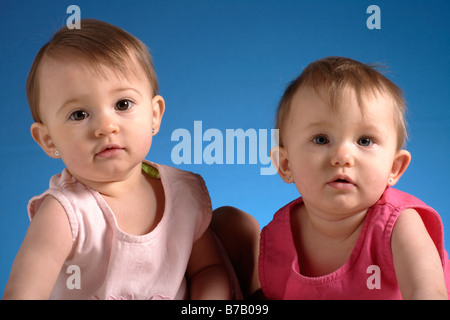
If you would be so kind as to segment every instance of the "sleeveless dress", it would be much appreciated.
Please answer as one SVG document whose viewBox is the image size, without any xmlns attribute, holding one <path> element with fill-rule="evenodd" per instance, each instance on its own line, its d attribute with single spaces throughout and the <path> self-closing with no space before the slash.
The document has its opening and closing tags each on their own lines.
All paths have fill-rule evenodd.
<svg viewBox="0 0 450 320">
<path fill-rule="evenodd" d="M 447 290 L 450 294 L 450 263 L 444 245 L 443 225 L 439 216 L 436 211 L 413 196 L 395 189 L 388 187 L 378 202 L 369 208 L 360 234 L 349 258 L 341 267 L 329 274 L 317 277 L 308 277 L 301 274 L 295 245 L 293 240 L 290 223 L 290 214 L 293 209 L 303 203 L 302 198 L 296 199 L 279 210 L 274 216 L 273 220 L 262 230 L 259 261 L 259 275 L 263 292 L 268 299 L 402 299 L 396 278 L 391 247 L 391 239 L 393 228 L 400 213 L 407 208 L 413 208 L 419 213 L 439 253 L 443 265 Z"/>
<path fill-rule="evenodd" d="M 65 169 L 62 173 L 51 177 L 49 189 L 42 194 L 31 199 L 28 206 L 29 216 L 31 220 L 45 196 L 52 196 L 59 201 L 66 213 L 72 230 L 73 248 L 62 268 L 51 295 L 52 299 L 189 299 L 185 274 L 193 243 L 202 236 L 209 225 L 212 211 L 209 195 L 203 180 L 199 175 L 167 166 L 152 163 L 145 161 L 142 166 L 144 171 L 154 177 L 161 179 L 165 196 L 165 209 L 160 222 L 151 232 L 140 236 L 128 234 L 120 230 L 113 212 L 101 195 L 78 181 Z"/>
</svg>

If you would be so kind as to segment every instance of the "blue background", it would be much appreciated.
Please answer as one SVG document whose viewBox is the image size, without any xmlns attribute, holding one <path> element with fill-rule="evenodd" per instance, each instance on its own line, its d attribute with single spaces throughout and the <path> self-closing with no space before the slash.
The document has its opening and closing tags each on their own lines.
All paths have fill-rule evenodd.
<svg viewBox="0 0 450 320">
<path fill-rule="evenodd" d="M 51 176 L 63 169 L 62 161 L 49 159 L 29 135 L 29 128 L 32 122 L 25 94 L 25 82 L 31 63 L 40 47 L 49 40 L 53 33 L 66 24 L 68 5 L 75 4 L 81 8 L 81 18 L 92 17 L 112 23 L 135 35 L 150 47 L 160 84 L 160 93 L 166 100 L 166 109 L 161 130 L 155 139 L 148 158 L 156 162 L 172 165 L 171 152 L 177 142 L 171 141 L 172 131 L 184 127 L 193 135 L 194 121 L 202 121 L 203 131 L 212 128 L 219 129 L 225 137 L 225 129 L 272 129 L 275 109 L 286 85 L 311 61 L 330 55 L 346 56 L 368 63 L 382 63 L 389 67 L 389 77 L 404 90 L 410 111 L 408 115 L 411 138 L 407 147 L 413 155 L 412 163 L 397 187 L 420 198 L 440 212 L 446 231 L 450 230 L 450 217 L 447 204 L 450 176 L 449 166 L 450 112 L 450 0 L 418 1 L 345 0 L 337 1 L 280 0 L 174 1 L 8 1 L 0 0 L 0 132 L 2 137 L 0 152 L 0 294 L 4 289 L 12 264 L 29 224 L 26 208 L 29 198 L 44 191 Z M 278 175 L 260 176 L 261 164 L 222 165 L 190 164 L 177 167 L 202 174 L 207 184 L 214 208 L 223 205 L 233 205 L 254 215 L 262 227 L 268 223 L 277 209 L 298 196 L 295 186 L 284 184 Z M 381 30 L 368 30 L 366 8 L 373 3 L 381 7 Z M 450 247 L 450 232 L 445 235 L 446 247 Z"/>
</svg>

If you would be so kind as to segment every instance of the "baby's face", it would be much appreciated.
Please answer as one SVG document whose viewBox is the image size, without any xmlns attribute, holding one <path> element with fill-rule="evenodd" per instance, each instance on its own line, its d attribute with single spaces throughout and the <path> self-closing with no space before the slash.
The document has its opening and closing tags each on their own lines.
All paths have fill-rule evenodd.
<svg viewBox="0 0 450 320">
<path fill-rule="evenodd" d="M 43 124 L 41 133 L 49 135 L 41 137 L 41 145 L 50 156 L 56 150 L 73 176 L 89 186 L 91 182 L 108 182 L 125 178 L 138 167 L 149 151 L 152 140 L 152 127 L 158 129 L 165 103 L 159 95 L 154 97 L 149 82 L 143 72 L 137 76 L 132 74 L 122 77 L 106 66 L 101 68 L 103 75 L 99 75 L 92 67 L 78 59 L 47 59 L 43 63 L 40 73 L 40 113 Z"/>
<path fill-rule="evenodd" d="M 286 129 L 283 139 L 292 177 L 306 205 L 325 212 L 346 215 L 361 212 L 376 202 L 384 191 L 392 174 L 393 164 L 397 154 L 397 135 L 393 110 L 394 106 L 391 98 L 380 94 L 366 98 L 364 112 L 360 110 L 354 90 L 348 88 L 335 111 L 331 111 L 326 99 L 322 99 L 312 88 L 305 87 L 300 89 L 294 96 L 289 116 L 284 125 Z"/>
</svg>

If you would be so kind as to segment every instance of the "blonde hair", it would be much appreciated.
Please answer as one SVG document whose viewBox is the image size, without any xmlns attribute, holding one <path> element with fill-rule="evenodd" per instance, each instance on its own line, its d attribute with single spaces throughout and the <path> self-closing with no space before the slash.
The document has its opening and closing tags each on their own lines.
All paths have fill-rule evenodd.
<svg viewBox="0 0 450 320">
<path fill-rule="evenodd" d="M 42 122 L 39 113 L 40 106 L 39 105 L 39 73 L 41 64 L 46 58 L 61 59 L 69 57 L 78 57 L 91 64 L 94 69 L 101 73 L 101 66 L 107 66 L 125 77 L 130 71 L 137 75 L 136 61 L 146 75 L 152 88 L 154 95 L 157 95 L 158 87 L 157 79 L 150 54 L 147 47 L 140 40 L 118 27 L 95 19 L 81 19 L 81 29 L 70 29 L 66 26 L 57 31 L 49 42 L 44 45 L 37 54 L 34 60 L 29 73 L 26 86 L 27 97 L 32 116 L 35 122 Z"/>
<path fill-rule="evenodd" d="M 394 102 L 394 111 L 398 134 L 397 141 L 397 145 L 398 149 L 402 149 L 407 138 L 406 120 L 405 119 L 406 106 L 402 91 L 399 87 L 379 72 L 373 66 L 367 65 L 351 59 L 342 57 L 328 57 L 313 62 L 305 68 L 298 78 L 291 82 L 285 91 L 279 104 L 276 117 L 276 123 L 275 127 L 279 130 L 279 144 L 283 147 L 283 125 L 289 114 L 293 97 L 298 90 L 302 87 L 309 86 L 313 88 L 317 94 L 324 93 L 329 97 L 329 106 L 333 111 L 336 107 L 336 103 L 341 97 L 345 88 L 350 88 L 355 90 L 358 103 L 361 109 L 364 109 L 363 95 L 377 92 L 390 94 Z"/>
</svg>

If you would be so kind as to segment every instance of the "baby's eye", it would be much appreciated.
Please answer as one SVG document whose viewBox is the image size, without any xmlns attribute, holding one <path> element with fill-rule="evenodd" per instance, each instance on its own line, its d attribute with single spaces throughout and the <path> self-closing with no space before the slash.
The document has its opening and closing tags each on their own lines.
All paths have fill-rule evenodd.
<svg viewBox="0 0 450 320">
<path fill-rule="evenodd" d="M 81 110 L 77 110 L 71 113 L 69 118 L 72 120 L 77 121 L 81 121 L 87 118 L 90 115 L 85 111 Z"/>
<path fill-rule="evenodd" d="M 125 100 L 120 100 L 116 105 L 115 109 L 119 111 L 125 111 L 129 109 L 133 106 L 133 102 L 132 102 L 129 100 L 123 99 Z"/>
<path fill-rule="evenodd" d="M 313 142 L 318 145 L 324 145 L 329 143 L 330 141 L 328 137 L 324 135 L 318 135 L 313 138 Z"/>
<path fill-rule="evenodd" d="M 373 142 L 373 140 L 371 138 L 367 137 L 363 137 L 359 139 L 358 142 L 359 145 L 367 147 L 367 146 L 371 146 Z"/>
</svg>

